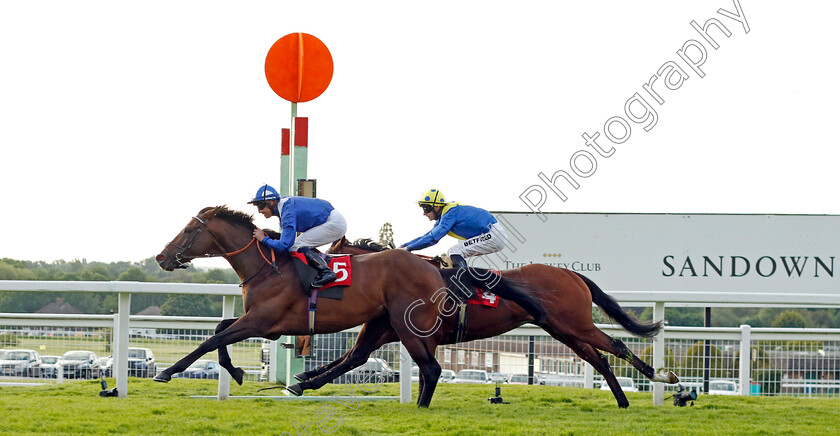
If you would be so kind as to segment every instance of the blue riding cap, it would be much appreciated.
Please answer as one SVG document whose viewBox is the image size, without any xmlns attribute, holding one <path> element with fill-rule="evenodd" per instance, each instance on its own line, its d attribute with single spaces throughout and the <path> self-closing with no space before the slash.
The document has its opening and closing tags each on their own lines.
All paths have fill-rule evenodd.
<svg viewBox="0 0 840 436">
<path fill-rule="evenodd" d="M 281 198 L 277 191 L 267 183 L 259 188 L 253 199 L 247 203 L 252 204 L 256 202 L 272 200 L 278 200 Z"/>
</svg>

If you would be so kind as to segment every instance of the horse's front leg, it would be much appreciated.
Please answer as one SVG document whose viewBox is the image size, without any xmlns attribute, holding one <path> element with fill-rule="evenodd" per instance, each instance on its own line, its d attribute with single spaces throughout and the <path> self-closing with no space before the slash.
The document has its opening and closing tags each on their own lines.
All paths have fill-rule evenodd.
<svg viewBox="0 0 840 436">
<path fill-rule="evenodd" d="M 239 385 L 242 385 L 244 376 L 244 371 L 240 368 L 233 366 L 230 355 L 226 346 L 223 346 L 218 349 L 219 364 L 228 371 L 228 372 Z M 230 319 L 225 319 L 218 324 L 215 330 L 215 334 L 219 334 L 239 319 L 237 318 L 232 318 Z"/>
<path fill-rule="evenodd" d="M 170 367 L 160 372 L 154 379 L 156 382 L 166 382 L 170 381 L 173 374 L 183 372 L 194 362 L 207 353 L 217 349 L 221 350 L 226 346 L 254 336 L 263 336 L 262 332 L 246 313 L 246 315 L 238 319 L 223 330 L 205 341 L 195 350 Z M 228 364 L 230 367 L 230 360 L 228 354 Z"/>
</svg>

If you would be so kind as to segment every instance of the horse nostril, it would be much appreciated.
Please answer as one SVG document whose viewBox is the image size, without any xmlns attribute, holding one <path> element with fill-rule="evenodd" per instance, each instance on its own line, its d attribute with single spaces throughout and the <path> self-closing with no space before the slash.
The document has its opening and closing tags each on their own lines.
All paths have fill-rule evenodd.
<svg viewBox="0 0 840 436">
<path fill-rule="evenodd" d="M 165 258 L 166 257 L 162 254 L 160 254 L 156 256 L 155 259 L 159 265 Z"/>
</svg>

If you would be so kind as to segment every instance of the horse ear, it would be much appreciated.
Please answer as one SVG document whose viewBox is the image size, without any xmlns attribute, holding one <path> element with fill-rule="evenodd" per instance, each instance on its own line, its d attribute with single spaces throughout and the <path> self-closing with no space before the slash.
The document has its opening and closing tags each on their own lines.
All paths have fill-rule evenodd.
<svg viewBox="0 0 840 436">
<path fill-rule="evenodd" d="M 216 215 L 216 214 L 223 210 L 227 210 L 228 209 L 226 205 L 222 205 L 214 208 L 212 208 L 212 210 L 209 215 L 208 218 L 217 216 Z"/>
</svg>

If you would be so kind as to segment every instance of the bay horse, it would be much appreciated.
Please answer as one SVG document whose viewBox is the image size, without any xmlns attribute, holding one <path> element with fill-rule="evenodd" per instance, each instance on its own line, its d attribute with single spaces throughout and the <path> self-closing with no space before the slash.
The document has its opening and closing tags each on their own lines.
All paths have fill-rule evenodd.
<svg viewBox="0 0 840 436">
<path fill-rule="evenodd" d="M 616 301 L 585 276 L 570 270 L 539 264 L 530 264 L 523 267 L 501 271 L 501 277 L 512 278 L 523 284 L 540 299 L 548 314 L 547 319 L 538 324 L 553 337 L 566 345 L 596 369 L 604 377 L 621 409 L 628 407 L 629 403 L 607 361 L 599 350 L 608 352 L 628 362 L 651 381 L 673 384 L 680 380 L 673 372 L 662 370 L 656 371 L 637 356 L 620 340 L 609 336 L 594 325 L 591 311 L 593 302 L 627 331 L 637 336 L 651 338 L 661 330 L 661 323 L 646 323 L 635 320 L 624 311 Z M 288 387 L 289 391 L 299 395 L 306 389 L 317 389 L 336 377 L 365 362 L 370 354 L 383 345 L 400 339 L 396 331 L 388 324 L 388 318 L 377 318 L 364 326 L 353 348 L 334 362 L 294 376 L 302 383 Z M 470 304 L 466 305 L 466 333 L 460 338 L 463 342 L 496 336 L 535 320 L 528 313 L 503 298 L 497 308 Z M 396 251 L 371 243 L 369 239 L 350 244 L 343 238 L 331 246 L 327 252 L 353 254 Z M 441 344 L 452 344 L 458 342 L 458 310 L 451 310 L 443 319 Z M 424 384 L 437 382 L 420 372 L 420 392 L 424 393 Z M 450 279 L 456 270 L 440 269 L 442 276 Z M 439 258 L 425 258 L 430 263 L 440 268 Z"/>
<path fill-rule="evenodd" d="M 242 370 L 233 367 L 225 346 L 252 337 L 261 337 L 274 340 L 283 335 L 304 335 L 311 334 L 308 317 L 309 296 L 302 285 L 288 252 L 274 252 L 252 237 L 254 226 L 252 216 L 222 206 L 203 208 L 156 257 L 159 266 L 167 271 L 187 267 L 192 259 L 207 257 L 224 257 L 241 279 L 244 313 L 242 317 L 224 320 L 216 327 L 216 333 L 175 364 L 159 373 L 153 380 L 167 383 L 173 374 L 181 372 L 206 353 L 219 349 L 220 364 L 227 369 L 238 383 L 242 384 Z M 352 285 L 345 288 L 343 300 L 321 299 L 313 333 L 335 333 L 364 323 L 375 325 L 384 324 L 404 346 L 427 380 L 438 380 L 441 369 L 435 358 L 435 351 L 442 335 L 417 335 L 414 330 L 426 331 L 434 326 L 437 319 L 437 308 L 431 304 L 412 306 L 417 301 L 429 300 L 446 286 L 438 270 L 414 255 L 402 250 L 389 250 L 378 253 L 352 257 Z M 538 302 L 528 293 L 510 279 L 492 288 L 527 308 L 538 322 L 547 316 Z M 436 383 L 427 383 L 427 389 L 417 398 L 418 407 L 429 407 Z M 490 286 L 487 280 L 475 279 L 476 286 Z"/>
</svg>

